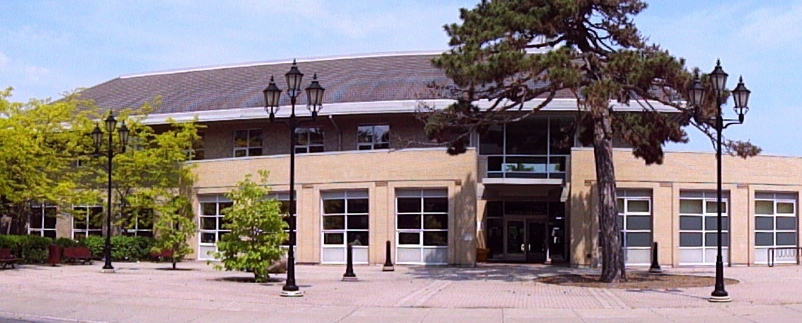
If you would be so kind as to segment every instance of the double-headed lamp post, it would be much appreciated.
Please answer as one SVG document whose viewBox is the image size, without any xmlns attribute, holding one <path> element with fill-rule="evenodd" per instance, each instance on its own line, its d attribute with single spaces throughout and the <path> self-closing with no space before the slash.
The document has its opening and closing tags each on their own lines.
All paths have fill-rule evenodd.
<svg viewBox="0 0 802 323">
<path fill-rule="evenodd" d="M 289 209 L 288 219 L 289 225 L 289 244 L 287 264 L 287 279 L 282 289 L 281 296 L 292 297 L 298 297 L 303 296 L 295 282 L 295 265 L 294 248 L 296 243 L 295 182 L 295 159 L 296 129 L 300 122 L 297 118 L 295 112 L 296 99 L 301 92 L 301 84 L 303 75 L 298 69 L 294 59 L 290 70 L 285 74 L 288 87 L 288 94 L 290 98 L 291 112 L 287 124 L 289 128 L 290 142 L 290 148 Z M 307 95 L 307 107 L 311 113 L 311 121 L 315 120 L 319 111 L 322 107 L 322 100 L 325 89 L 318 83 L 316 73 L 311 84 L 305 88 Z M 271 123 L 275 121 L 275 115 L 279 109 L 279 102 L 281 91 L 276 85 L 272 76 L 269 85 L 263 92 L 265 101 L 265 108 L 269 115 L 269 119 Z"/>
<path fill-rule="evenodd" d="M 119 134 L 121 146 L 119 153 L 124 153 L 128 141 L 129 131 L 124 122 L 117 129 L 117 121 L 113 114 L 113 111 L 109 111 L 109 115 L 105 120 L 106 132 L 108 135 L 108 143 L 106 153 L 100 153 L 103 132 L 97 124 L 91 134 L 93 140 L 95 151 L 94 156 L 98 157 L 105 155 L 107 159 L 107 170 L 108 174 L 107 193 L 107 202 L 106 233 L 104 251 L 105 264 L 102 268 L 102 272 L 114 272 L 114 268 L 111 261 L 111 225 L 112 203 L 112 161 L 115 154 L 113 140 L 113 134 L 116 129 Z"/>
<path fill-rule="evenodd" d="M 722 106 L 728 94 L 726 88 L 726 82 L 728 74 L 723 71 L 718 60 L 716 66 L 708 76 L 715 96 L 716 110 L 715 116 L 709 121 L 713 121 L 717 135 L 716 147 L 717 169 L 717 249 L 716 266 L 715 287 L 709 299 L 710 302 L 727 302 L 732 301 L 724 287 L 722 248 L 722 211 L 723 207 L 722 188 L 722 130 L 731 125 L 743 123 L 745 114 L 749 111 L 748 102 L 751 91 L 746 88 L 741 77 L 737 86 L 731 93 L 734 103 L 734 110 L 738 115 L 738 119 L 723 119 Z M 699 110 L 704 104 L 705 88 L 701 83 L 697 75 L 689 88 L 690 104 Z"/>
</svg>

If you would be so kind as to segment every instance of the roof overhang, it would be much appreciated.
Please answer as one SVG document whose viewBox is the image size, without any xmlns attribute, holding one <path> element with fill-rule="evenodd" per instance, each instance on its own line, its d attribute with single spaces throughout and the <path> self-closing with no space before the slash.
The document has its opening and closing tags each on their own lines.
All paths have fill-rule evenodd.
<svg viewBox="0 0 802 323">
<path fill-rule="evenodd" d="M 407 113 L 415 113 L 420 111 L 420 106 L 425 105 L 431 108 L 438 109 L 444 109 L 456 101 L 444 99 L 432 99 L 430 100 L 409 100 L 387 101 L 355 102 L 324 104 L 318 115 L 322 116 Z M 178 122 L 188 122 L 197 119 L 198 122 L 206 122 L 259 119 L 265 119 L 269 116 L 263 107 L 247 107 L 231 109 L 154 114 L 149 115 L 142 121 L 146 124 L 165 124 L 169 118 Z M 629 104 L 623 104 L 611 101 L 612 108 L 616 111 L 630 111 L 634 112 L 654 109 L 660 112 L 677 112 L 675 108 L 656 102 L 633 102 Z M 553 99 L 542 111 L 548 112 L 577 111 L 578 107 L 575 99 Z M 291 106 L 280 106 L 275 118 L 288 118 L 291 111 Z M 535 99 L 525 103 L 522 110 L 532 109 L 544 102 L 544 99 Z M 309 112 L 304 105 L 296 105 L 296 116 L 310 116 Z M 483 100 L 475 103 L 482 110 L 488 110 L 493 104 L 487 100 Z"/>
</svg>

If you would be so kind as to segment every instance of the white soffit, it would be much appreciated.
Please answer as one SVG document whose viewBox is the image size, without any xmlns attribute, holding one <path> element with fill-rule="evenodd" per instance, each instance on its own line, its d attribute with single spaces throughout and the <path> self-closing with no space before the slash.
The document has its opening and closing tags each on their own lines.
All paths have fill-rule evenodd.
<svg viewBox="0 0 802 323">
<path fill-rule="evenodd" d="M 337 115 L 416 113 L 420 104 L 424 104 L 437 109 L 442 109 L 450 105 L 455 100 L 438 99 L 434 100 L 413 100 L 391 101 L 357 102 L 324 104 L 319 113 L 320 116 Z M 169 118 L 179 122 L 193 121 L 197 116 L 197 122 L 208 122 L 238 120 L 265 119 L 269 116 L 263 107 L 247 107 L 222 110 L 199 111 L 170 113 L 152 114 L 142 121 L 146 124 L 165 124 Z M 653 102 L 651 108 L 633 100 L 630 104 L 626 105 L 615 102 L 611 102 L 612 107 L 617 111 L 642 111 L 653 108 L 661 112 L 677 112 L 673 107 Z M 553 99 L 542 111 L 577 111 L 576 99 Z M 281 106 L 275 118 L 289 118 L 291 106 Z M 545 99 L 535 99 L 525 103 L 522 112 L 533 108 L 542 103 Z M 296 105 L 296 115 L 302 117 L 311 115 L 305 105 Z M 475 102 L 482 111 L 491 108 L 491 103 L 486 100 Z"/>
</svg>

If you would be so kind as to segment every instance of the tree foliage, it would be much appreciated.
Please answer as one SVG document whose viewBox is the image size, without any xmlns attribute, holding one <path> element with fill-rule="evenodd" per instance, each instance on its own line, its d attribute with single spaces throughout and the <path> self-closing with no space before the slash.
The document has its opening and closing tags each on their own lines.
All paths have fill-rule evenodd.
<svg viewBox="0 0 802 323">
<path fill-rule="evenodd" d="M 214 264 L 215 269 L 222 270 L 245 270 L 253 272 L 255 280 L 261 283 L 269 278 L 268 269 L 269 265 L 283 256 L 285 252 L 280 246 L 289 236 L 284 230 L 287 225 L 283 220 L 280 209 L 280 203 L 274 199 L 266 199 L 271 189 L 266 185 L 268 173 L 260 170 L 261 179 L 259 183 L 252 181 L 250 175 L 246 175 L 245 179 L 237 184 L 236 188 L 231 191 L 226 195 L 234 202 L 232 206 L 223 210 L 225 219 L 223 228 L 232 231 L 223 236 L 217 244 L 218 251 L 213 253 L 214 257 L 221 260 L 221 264 Z"/>
<path fill-rule="evenodd" d="M 191 203 L 187 197 L 183 195 L 178 195 L 166 202 L 156 206 L 156 212 L 159 213 L 153 228 L 156 230 L 156 243 L 151 251 L 156 253 L 169 252 L 173 270 L 176 269 L 176 263 L 194 251 L 189 245 L 188 240 L 196 233 L 197 227 L 195 223 Z"/>
<path fill-rule="evenodd" d="M 643 159 L 647 164 L 662 163 L 665 142 L 687 142 L 686 126 L 696 126 L 712 138 L 711 117 L 715 115 L 716 106 L 711 104 L 695 110 L 684 105 L 685 90 L 692 80 L 693 72 L 686 69 L 683 61 L 657 45 L 649 44 L 633 23 L 633 17 L 646 8 L 646 3 L 639 0 L 482 0 L 475 8 L 460 10 L 461 23 L 444 26 L 452 48 L 432 61 L 451 78 L 454 84 L 433 84 L 432 88 L 445 97 L 456 99 L 456 103 L 442 110 L 424 106 L 427 133 L 431 139 L 449 143 L 449 154 L 465 152 L 465 138 L 472 132 L 483 133 L 489 125 L 525 119 L 539 112 L 558 96 L 569 95 L 577 101 L 576 122 L 573 127 L 581 144 L 593 147 L 595 155 L 603 268 L 601 280 L 611 282 L 626 277 L 617 221 L 615 182 L 612 147 L 613 138 L 618 138 L 631 146 L 634 155 Z M 727 141 L 726 146 L 733 152 L 743 156 L 755 155 L 760 150 L 748 143 Z M 478 101 L 489 101 L 489 109 L 480 109 L 474 104 Z M 629 107 L 629 112 L 617 111 L 616 107 Z"/>
</svg>

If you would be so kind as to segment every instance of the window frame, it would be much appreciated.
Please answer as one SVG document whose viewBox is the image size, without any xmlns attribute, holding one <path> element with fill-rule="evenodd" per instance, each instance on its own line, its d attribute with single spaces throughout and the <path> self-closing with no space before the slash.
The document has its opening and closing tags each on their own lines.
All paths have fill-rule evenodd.
<svg viewBox="0 0 802 323">
<path fill-rule="evenodd" d="M 325 152 L 325 133 L 323 127 L 315 126 L 311 126 L 309 127 L 297 127 L 294 134 L 292 134 L 296 136 L 294 149 L 296 154 L 300 154 L 317 153 Z M 312 128 L 319 132 L 321 138 L 319 142 L 312 142 Z M 304 144 L 299 144 L 302 142 L 299 138 L 303 135 L 305 137 Z"/>
<path fill-rule="evenodd" d="M 717 218 L 718 214 L 717 210 L 709 211 L 709 204 L 716 205 L 718 200 L 716 191 L 698 190 L 681 190 L 678 202 L 678 246 L 680 254 L 680 265 L 714 265 L 716 261 L 716 257 L 712 256 L 708 260 L 708 254 L 717 253 L 717 238 L 718 230 L 716 227 L 708 228 L 708 220 L 712 219 L 717 222 Z M 725 262 L 728 262 L 728 252 L 731 238 L 730 236 L 731 220 L 729 216 L 729 191 L 723 191 L 722 194 L 722 223 L 726 222 L 726 228 L 722 225 L 722 254 Z M 702 206 L 701 213 L 683 212 L 682 207 L 683 201 L 700 201 Z M 701 222 L 701 229 L 682 229 L 682 218 L 698 218 Z M 696 235 L 701 235 L 701 245 L 683 246 L 682 241 L 683 234 Z M 701 262 L 683 262 L 682 251 L 686 250 L 689 255 L 691 251 L 701 251 Z M 715 241 L 707 241 L 710 235 L 714 237 Z"/>
<path fill-rule="evenodd" d="M 350 237 L 352 233 L 363 237 L 358 245 L 353 245 L 354 252 L 365 256 L 359 256 L 355 255 L 354 263 L 368 263 L 367 252 L 370 242 L 370 205 L 369 192 L 366 190 L 346 190 L 342 191 L 335 191 L 321 192 L 320 205 L 321 215 L 320 219 L 321 223 L 321 263 L 345 263 L 346 258 L 347 244 L 351 241 Z M 327 201 L 333 201 L 336 200 L 343 200 L 342 212 L 337 212 L 327 213 L 325 205 Z M 326 261 L 322 254 L 329 250 L 336 250 L 340 249 L 342 253 L 342 261 Z M 342 228 L 326 229 L 326 217 L 342 217 Z M 357 217 L 364 217 L 366 221 L 365 228 L 351 228 L 350 224 L 350 220 Z M 365 203 L 366 208 L 365 212 L 351 212 L 350 204 L 360 200 Z M 337 234 L 342 235 L 342 243 L 338 244 L 334 244 L 326 243 L 326 235 Z M 365 251 L 355 251 L 362 248 Z"/>
<path fill-rule="evenodd" d="M 198 207 L 198 258 L 201 259 L 211 260 L 215 259 L 210 255 L 202 253 L 202 249 L 212 247 L 216 252 L 217 248 L 216 244 L 221 240 L 223 235 L 231 232 L 231 230 L 223 229 L 223 222 L 224 215 L 222 210 L 233 205 L 232 201 L 223 195 L 199 196 Z M 214 204 L 215 210 L 215 214 L 204 214 L 204 204 Z M 204 228 L 204 219 L 214 219 L 215 227 L 210 229 Z M 210 242 L 204 242 L 204 234 L 213 234 L 214 241 Z"/>
<path fill-rule="evenodd" d="M 755 209 L 754 215 L 752 220 L 754 227 L 754 249 L 759 257 L 761 252 L 766 252 L 766 256 L 768 257 L 767 250 L 771 248 L 795 248 L 799 246 L 798 232 L 799 226 L 798 207 L 798 200 L 795 193 L 775 192 L 756 192 L 754 197 Z M 788 219 L 790 218 L 794 219 L 794 229 L 778 229 L 778 221 L 781 219 Z M 772 202 L 772 213 L 758 213 L 758 209 L 757 204 L 760 202 Z M 771 218 L 772 229 L 758 229 L 757 218 Z M 794 244 L 778 244 L 778 234 L 791 234 L 794 238 Z M 762 244 L 758 245 L 758 234 L 771 234 L 773 244 L 769 245 Z M 793 208 L 791 213 L 780 213 L 777 205 L 780 204 L 791 204 Z M 796 258 L 792 259 L 781 259 L 783 258 L 775 255 L 774 263 L 796 263 Z M 768 258 L 764 261 L 756 259 L 756 263 L 768 263 Z"/>
<path fill-rule="evenodd" d="M 30 207 L 31 207 L 28 218 L 28 222 L 27 235 L 38 235 L 44 237 L 50 237 L 55 239 L 57 235 L 57 227 L 58 209 L 57 205 L 44 202 L 39 203 L 31 203 Z M 51 229 L 48 225 L 47 217 L 51 217 L 48 214 L 48 210 L 52 210 L 52 228 Z M 39 217 L 41 225 L 37 227 L 33 227 L 33 217 Z M 40 211 L 35 212 L 35 208 Z"/>
<path fill-rule="evenodd" d="M 251 128 L 247 129 L 240 129 L 234 130 L 233 143 L 233 158 L 243 158 L 247 157 L 260 156 L 264 155 L 264 134 L 263 129 L 259 128 Z M 245 131 L 245 146 L 237 146 L 237 140 L 238 136 L 237 134 Z M 251 146 L 252 137 L 256 136 L 254 135 L 258 135 L 258 146 Z M 239 156 L 236 154 L 242 152 L 243 154 Z M 254 153 L 258 150 L 258 154 Z"/>
<path fill-rule="evenodd" d="M 427 249 L 432 250 L 445 250 L 446 254 L 451 245 L 451 235 L 450 231 L 451 227 L 450 210 L 451 206 L 447 188 L 436 188 L 414 189 L 400 188 L 396 190 L 395 205 L 395 217 L 394 221 L 396 245 L 396 262 L 400 264 L 443 264 L 447 263 L 447 256 L 441 261 L 430 263 L 423 262 L 426 257 L 422 255 Z M 399 209 L 399 199 L 410 199 L 414 198 L 419 199 L 420 203 L 419 211 L 413 212 L 401 212 Z M 419 249 L 421 253 L 421 258 L 418 262 L 400 261 L 398 253 L 402 249 L 410 250 Z M 402 216 L 419 216 L 420 226 L 417 228 L 399 228 L 399 218 Z M 444 199 L 446 208 L 444 211 L 427 212 L 425 203 L 427 199 Z M 426 228 L 426 216 L 440 216 L 445 218 L 444 228 Z M 426 233 L 435 233 L 444 234 L 445 245 L 434 245 L 426 243 Z M 401 243 L 401 234 L 418 234 L 418 244 Z"/>
<path fill-rule="evenodd" d="M 71 208 L 73 212 L 81 210 L 85 210 L 86 218 L 82 221 L 84 225 L 83 228 L 76 228 L 76 222 L 75 213 L 71 218 L 71 235 L 72 239 L 76 240 L 90 236 L 103 236 L 103 227 L 105 224 L 102 219 L 105 210 L 103 206 L 99 205 L 75 205 Z M 92 228 L 91 223 L 93 220 L 93 216 L 95 221 L 98 221 L 102 224 L 97 228 Z M 95 210 L 99 212 L 89 214 L 89 210 Z M 82 237 L 76 237 L 76 233 L 83 234 Z"/>
<path fill-rule="evenodd" d="M 619 221 L 621 242 L 625 252 L 625 263 L 628 265 L 649 265 L 649 262 L 631 262 L 628 256 L 630 252 L 644 252 L 644 250 L 650 250 L 654 240 L 654 219 L 653 212 L 654 208 L 652 194 L 651 190 L 639 189 L 621 189 L 616 192 L 617 197 L 616 206 L 618 210 L 616 221 Z M 628 246 L 629 234 L 643 234 L 645 233 L 649 235 L 649 244 L 646 246 Z M 648 229 L 630 229 L 629 217 L 648 217 L 650 225 Z M 630 202 L 642 202 L 644 201 L 648 203 L 648 211 L 629 211 Z M 624 208 L 620 208 L 621 204 L 623 204 Z"/>
<path fill-rule="evenodd" d="M 368 125 L 357 125 L 357 133 L 356 140 L 357 150 L 371 150 L 390 149 L 390 124 L 370 124 Z M 371 140 L 370 142 L 361 142 L 360 140 L 361 128 L 369 128 Z M 379 140 L 384 136 L 376 136 L 376 127 L 387 127 L 385 132 L 387 135 L 386 141 Z M 382 147 L 376 147 L 378 146 L 384 146 Z"/>
</svg>

